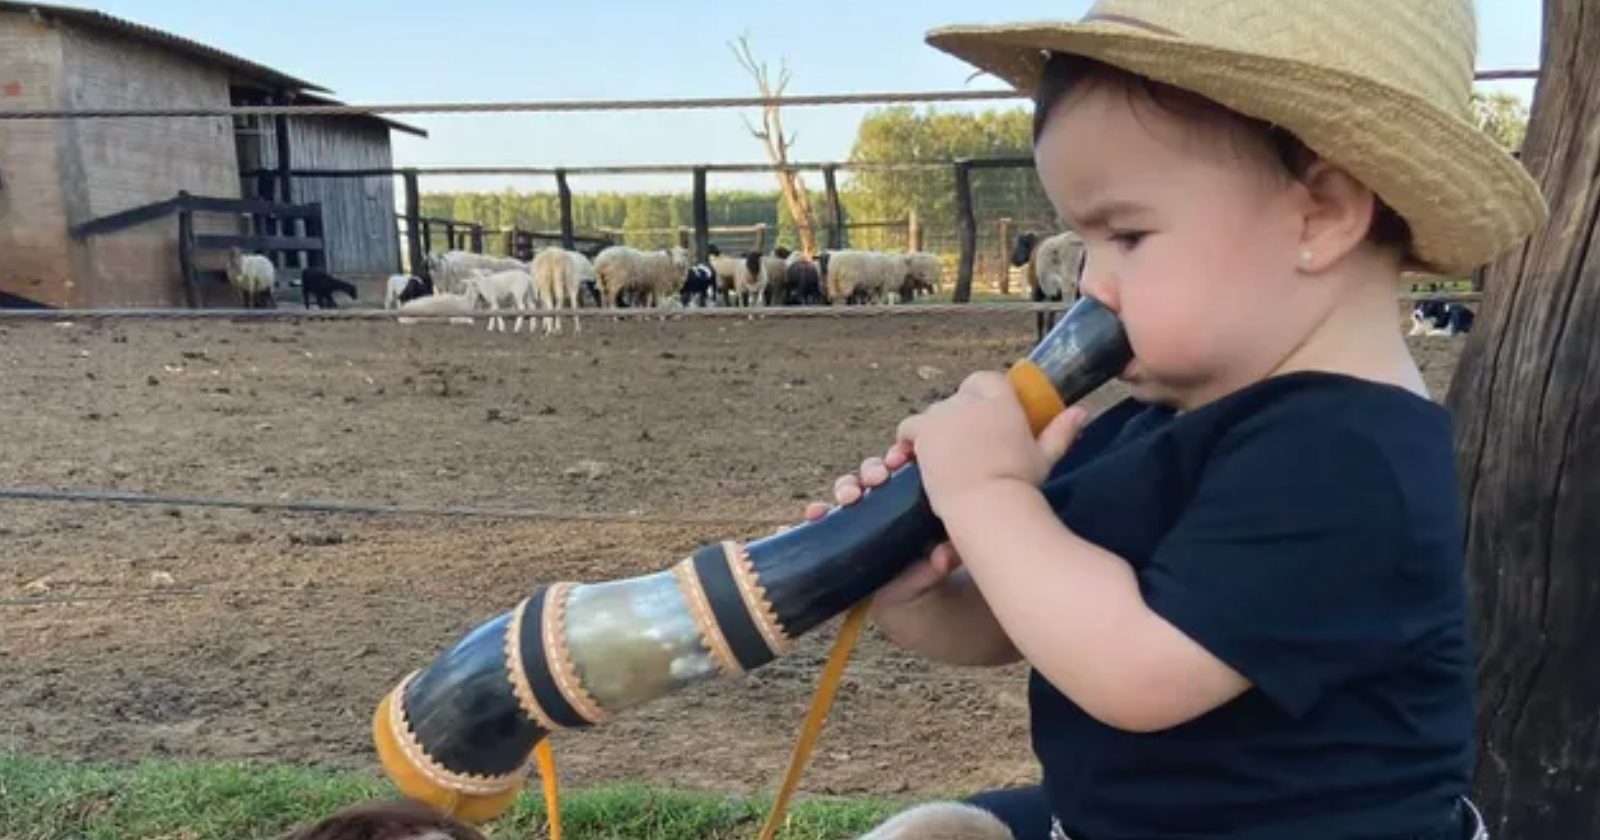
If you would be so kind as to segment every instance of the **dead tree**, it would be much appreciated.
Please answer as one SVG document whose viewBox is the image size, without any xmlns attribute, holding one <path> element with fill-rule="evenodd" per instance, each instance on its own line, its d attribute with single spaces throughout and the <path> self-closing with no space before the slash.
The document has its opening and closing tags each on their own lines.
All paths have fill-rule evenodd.
<svg viewBox="0 0 1600 840">
<path fill-rule="evenodd" d="M 1478 643 L 1479 743 L 1475 788 L 1496 837 L 1541 840 L 1600 837 L 1600 449 L 1600 237 L 1600 62 L 1600 0 L 1545 0 L 1544 55 L 1523 160 L 1548 197 L 1553 216 L 1524 246 L 1483 273 L 1485 297 L 1449 394 L 1468 518 L 1467 557 Z"/>
<path fill-rule="evenodd" d="M 814 216 L 805 186 L 798 172 L 787 168 L 790 150 L 796 139 L 795 135 L 786 135 L 782 124 L 780 108 L 773 100 L 783 95 L 792 76 L 785 60 L 781 63 L 777 83 L 773 85 L 766 63 L 757 61 L 753 55 L 747 36 L 742 36 L 735 45 L 729 45 L 740 64 L 753 78 L 765 103 L 762 110 L 762 126 L 758 128 L 745 119 L 746 126 L 755 137 L 763 142 L 770 160 L 777 168 L 776 175 L 780 189 L 801 236 L 801 249 L 808 259 L 817 253 Z"/>
</svg>

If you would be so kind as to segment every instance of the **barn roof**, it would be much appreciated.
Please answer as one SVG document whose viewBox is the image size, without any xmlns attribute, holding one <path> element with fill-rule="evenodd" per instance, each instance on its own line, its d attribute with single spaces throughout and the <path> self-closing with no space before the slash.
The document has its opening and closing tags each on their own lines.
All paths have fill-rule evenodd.
<svg viewBox="0 0 1600 840">
<path fill-rule="evenodd" d="M 343 104 L 328 97 L 315 95 L 310 92 L 331 93 L 328 89 L 221 50 L 174 34 L 96 10 L 51 4 L 0 0 L 0 11 L 32 13 L 41 17 L 112 32 L 211 64 L 228 68 L 239 79 L 299 93 L 301 101 L 316 104 Z M 424 137 L 428 134 L 421 129 L 376 115 L 357 117 L 377 120 L 393 129 Z"/>
</svg>

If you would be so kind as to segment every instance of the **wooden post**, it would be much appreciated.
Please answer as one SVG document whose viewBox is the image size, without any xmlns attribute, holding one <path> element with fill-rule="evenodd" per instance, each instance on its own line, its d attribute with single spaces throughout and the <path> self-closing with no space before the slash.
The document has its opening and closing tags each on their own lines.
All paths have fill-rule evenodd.
<svg viewBox="0 0 1600 840">
<path fill-rule="evenodd" d="M 826 200 L 828 204 L 828 250 L 839 250 L 844 248 L 843 214 L 836 182 L 836 167 L 830 164 L 823 167 Z"/>
<path fill-rule="evenodd" d="M 295 200 L 291 174 L 292 166 L 292 149 L 288 116 L 284 114 L 274 115 L 275 137 L 277 161 L 278 201 L 285 204 L 293 204 Z M 291 218 L 280 218 L 276 226 L 283 236 L 299 236 L 298 220 Z M 284 252 L 277 263 L 286 267 L 299 267 L 303 265 L 298 252 Z M 277 98 L 287 105 L 290 97 L 284 93 Z"/>
<path fill-rule="evenodd" d="M 756 237 L 754 250 L 761 253 L 766 253 L 767 249 L 768 226 L 764 223 L 758 223 L 756 226 Z"/>
<path fill-rule="evenodd" d="M 999 272 L 997 277 L 999 294 L 1009 296 L 1011 251 L 1010 246 L 1011 236 L 1010 232 L 1012 222 L 1011 218 L 1000 218 L 999 223 L 999 258 L 998 262 Z"/>
<path fill-rule="evenodd" d="M 192 212 L 186 208 L 179 212 L 179 259 L 186 303 L 191 309 L 200 307 L 200 300 L 197 275 L 193 261 L 193 253 L 195 245 Z M 180 192 L 180 196 L 186 196 L 186 193 Z"/>
<path fill-rule="evenodd" d="M 1600 519 L 1595 513 L 1600 484 L 1600 330 L 1600 248 L 1595 196 L 1600 193 L 1600 145 L 1594 142 L 1600 116 L 1600 35 L 1600 0 L 1545 0 L 1543 58 L 1522 160 L 1549 198 L 1551 217 L 1527 243 L 1486 270 L 1485 295 L 1448 394 L 1467 518 L 1466 556 L 1477 642 L 1478 736 L 1475 793 L 1494 837 L 1547 840 L 1600 836 L 1600 748 L 1600 672 L 1594 645 L 1600 634 Z"/>
<path fill-rule="evenodd" d="M 574 235 L 574 225 L 572 205 L 572 197 L 565 170 L 557 170 L 556 176 L 560 210 L 560 230 L 563 249 L 569 251 L 576 250 Z"/>
<path fill-rule="evenodd" d="M 430 220 L 424 218 L 421 223 L 422 229 L 422 236 L 425 252 L 431 254 L 433 249 L 432 225 Z"/>
<path fill-rule="evenodd" d="M 314 214 L 305 220 L 306 236 L 323 240 L 322 249 L 307 252 L 307 265 L 312 268 L 327 269 L 329 262 L 327 258 L 327 243 L 324 237 L 324 227 L 322 213 L 322 205 L 318 203 L 312 203 Z"/>
<path fill-rule="evenodd" d="M 694 258 L 697 264 L 704 264 L 708 261 L 709 231 L 707 196 L 707 169 L 703 165 L 693 169 L 693 187 L 692 210 L 694 230 Z"/>
<path fill-rule="evenodd" d="M 474 223 L 471 228 L 471 241 L 473 252 L 477 254 L 484 254 L 484 233 L 483 226 L 478 223 Z"/>
<path fill-rule="evenodd" d="M 971 188 L 971 162 L 964 159 L 956 162 L 954 168 L 960 253 L 957 282 L 952 300 L 956 303 L 970 303 L 976 255 L 976 222 L 973 210 Z"/>
<path fill-rule="evenodd" d="M 403 174 L 406 209 L 408 260 L 412 274 L 425 279 L 431 279 L 426 264 L 423 233 L 423 228 L 420 222 L 420 195 L 418 174 L 415 169 L 406 169 Z"/>
<path fill-rule="evenodd" d="M 909 211 L 906 224 L 907 228 L 907 246 L 908 252 L 919 252 L 923 249 L 922 234 L 922 228 L 917 210 L 914 206 Z"/>
<path fill-rule="evenodd" d="M 458 250 L 458 245 L 455 221 L 448 221 L 445 223 L 446 233 L 447 250 L 452 251 Z"/>
</svg>

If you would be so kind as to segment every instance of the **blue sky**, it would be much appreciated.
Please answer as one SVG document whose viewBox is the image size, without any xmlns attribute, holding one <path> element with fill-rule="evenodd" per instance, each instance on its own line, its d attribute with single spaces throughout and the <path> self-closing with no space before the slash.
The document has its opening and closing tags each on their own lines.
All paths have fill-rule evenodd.
<svg viewBox="0 0 1600 840">
<path fill-rule="evenodd" d="M 786 57 L 793 72 L 792 94 L 998 87 L 988 76 L 968 82 L 969 68 L 922 43 L 929 28 L 952 23 L 1079 17 L 1091 0 L 921 0 L 911 3 L 816 0 L 760 3 L 707 0 L 674 3 L 637 0 L 465 0 L 451 5 L 434 0 L 282 0 L 269 4 L 184 0 L 64 0 L 80 3 L 195 39 L 328 87 L 348 102 L 507 100 L 751 95 L 755 90 L 726 45 L 744 32 L 773 66 Z M 428 141 L 396 135 L 396 160 L 403 165 L 558 165 L 765 160 L 763 149 L 745 130 L 736 110 L 706 112 L 404 117 L 432 132 Z M 1536 0 L 1480 0 L 1480 67 L 1531 67 L 1538 63 L 1542 4 Z M 812 160 L 845 158 L 866 106 L 790 109 L 785 121 L 799 136 L 794 156 Z M 546 179 L 437 179 L 423 189 L 488 188 L 549 189 Z M 675 187 L 679 179 L 632 178 L 574 180 L 574 189 Z M 1531 83 L 1495 86 L 1531 97 Z M 717 179 L 712 188 L 752 183 L 730 176 Z"/>
</svg>

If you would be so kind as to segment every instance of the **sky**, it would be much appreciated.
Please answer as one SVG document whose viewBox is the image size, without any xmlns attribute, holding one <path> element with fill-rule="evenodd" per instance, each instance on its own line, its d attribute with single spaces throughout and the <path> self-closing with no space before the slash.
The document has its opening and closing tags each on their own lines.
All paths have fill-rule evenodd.
<svg viewBox="0 0 1600 840">
<path fill-rule="evenodd" d="M 1078 18 L 1092 0 L 918 0 L 912 3 L 853 0 L 647 2 L 643 0 L 460 0 L 282 0 L 269 4 L 205 0 L 60 0 L 94 8 L 188 37 L 329 88 L 342 100 L 353 103 L 724 96 L 754 96 L 754 85 L 735 60 L 728 43 L 747 33 L 756 54 L 775 67 L 785 58 L 793 73 L 790 94 L 999 88 L 1001 84 L 987 76 L 972 79 L 970 67 L 924 44 L 925 31 L 946 24 Z M 396 165 L 562 166 L 638 163 L 765 162 L 764 148 L 745 130 L 739 110 L 517 115 L 405 115 L 402 120 L 429 130 L 428 140 L 395 134 Z M 1479 0 L 1479 68 L 1531 68 L 1539 62 L 1542 4 L 1537 0 Z M 798 134 L 793 159 L 834 160 L 847 158 L 859 121 L 872 105 L 786 109 L 786 128 Z M 426 180 L 422 189 L 553 190 L 552 178 L 437 178 Z M 574 191 L 602 189 L 687 189 L 688 177 L 629 176 L 621 178 L 573 178 Z M 770 176 L 712 176 L 710 188 L 770 187 Z M 1531 82 L 1484 85 L 1531 98 Z M 1023 107 L 1002 102 L 940 108 Z"/>
</svg>

